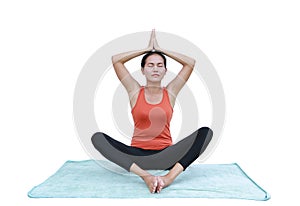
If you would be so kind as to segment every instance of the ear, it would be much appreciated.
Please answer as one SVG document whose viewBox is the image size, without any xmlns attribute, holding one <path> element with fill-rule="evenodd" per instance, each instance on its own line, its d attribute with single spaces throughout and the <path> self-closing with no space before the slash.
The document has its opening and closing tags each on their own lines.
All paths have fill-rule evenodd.
<svg viewBox="0 0 300 206">
<path fill-rule="evenodd" d="M 144 76 L 144 69 L 145 68 L 141 67 L 141 71 Z"/>
</svg>

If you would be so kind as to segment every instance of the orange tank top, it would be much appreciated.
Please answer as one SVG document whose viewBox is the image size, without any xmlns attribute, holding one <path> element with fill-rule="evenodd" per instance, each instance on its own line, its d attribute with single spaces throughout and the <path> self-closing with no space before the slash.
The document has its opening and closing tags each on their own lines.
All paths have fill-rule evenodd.
<svg viewBox="0 0 300 206">
<path fill-rule="evenodd" d="M 134 123 L 134 133 L 131 142 L 131 146 L 132 146 L 144 149 L 155 150 L 160 150 L 172 145 L 172 140 L 170 132 L 170 122 L 172 117 L 173 111 L 166 88 L 163 88 L 163 96 L 161 102 L 157 104 L 151 104 L 146 101 L 145 96 L 144 87 L 141 87 L 136 103 L 131 112 L 133 117 Z"/>
</svg>

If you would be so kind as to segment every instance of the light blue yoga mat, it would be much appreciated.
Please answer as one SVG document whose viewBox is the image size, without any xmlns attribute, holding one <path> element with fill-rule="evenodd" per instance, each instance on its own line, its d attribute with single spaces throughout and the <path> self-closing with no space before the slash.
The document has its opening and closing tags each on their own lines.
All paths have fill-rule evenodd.
<svg viewBox="0 0 300 206">
<path fill-rule="evenodd" d="M 236 163 L 232 164 L 198 164 L 192 165 L 181 174 L 177 178 L 169 187 L 163 189 L 161 193 L 151 194 L 141 178 L 122 169 L 117 166 L 111 167 L 113 163 L 103 160 L 97 162 L 93 160 L 86 160 L 82 161 L 68 161 L 54 174 L 42 183 L 34 187 L 29 191 L 28 196 L 32 198 L 223 198 L 238 199 L 259 200 L 261 201 L 270 199 L 270 195 L 246 175 L 246 174 Z M 167 171 L 161 171 L 151 170 L 150 173 L 157 175 L 163 175 Z M 110 168 L 117 168 L 113 172 Z"/>
</svg>

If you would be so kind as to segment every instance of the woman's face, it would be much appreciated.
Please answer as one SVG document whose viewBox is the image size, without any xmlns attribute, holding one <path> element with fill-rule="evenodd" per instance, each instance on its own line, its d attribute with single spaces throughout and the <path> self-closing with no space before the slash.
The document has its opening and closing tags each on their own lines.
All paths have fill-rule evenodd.
<svg viewBox="0 0 300 206">
<path fill-rule="evenodd" d="M 160 82 L 163 78 L 166 72 L 166 68 L 165 67 L 163 58 L 160 55 L 154 54 L 150 56 L 149 56 L 146 60 L 144 68 L 142 68 L 142 72 L 145 76 L 147 80 L 147 81 L 156 82 Z"/>
</svg>

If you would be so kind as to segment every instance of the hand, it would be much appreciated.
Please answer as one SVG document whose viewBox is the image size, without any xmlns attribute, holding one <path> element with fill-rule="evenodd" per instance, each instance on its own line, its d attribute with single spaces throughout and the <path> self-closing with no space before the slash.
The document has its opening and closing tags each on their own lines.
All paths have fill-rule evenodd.
<svg viewBox="0 0 300 206">
<path fill-rule="evenodd" d="M 153 44 L 154 50 L 158 51 L 162 51 L 163 50 L 159 47 L 156 37 L 155 31 L 154 29 L 153 39 L 154 43 L 153 41 L 154 46 Z"/>
<path fill-rule="evenodd" d="M 154 51 L 152 50 L 158 51 L 162 51 L 162 50 L 159 46 L 156 38 L 155 29 L 153 29 L 151 33 L 151 35 L 147 49 L 149 51 Z"/>
<path fill-rule="evenodd" d="M 152 51 L 154 48 L 155 34 L 155 30 L 153 29 L 151 33 L 151 34 L 149 42 L 147 49 L 148 51 Z"/>
</svg>

